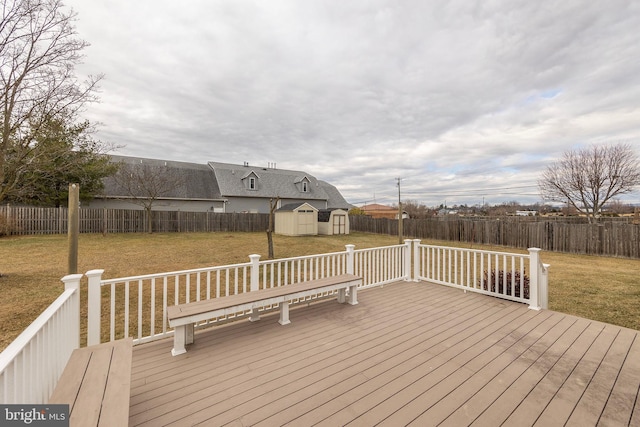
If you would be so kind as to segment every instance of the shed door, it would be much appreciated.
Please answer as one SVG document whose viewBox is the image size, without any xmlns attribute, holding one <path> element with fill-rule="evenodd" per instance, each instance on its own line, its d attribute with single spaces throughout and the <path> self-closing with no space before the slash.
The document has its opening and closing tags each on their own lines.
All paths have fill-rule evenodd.
<svg viewBox="0 0 640 427">
<path fill-rule="evenodd" d="M 345 234 L 346 232 L 345 228 L 346 220 L 346 216 L 344 215 L 334 215 L 333 218 L 333 233 L 334 235 L 339 234 Z"/>
<path fill-rule="evenodd" d="M 313 210 L 298 210 L 298 234 L 304 235 L 307 234 L 314 234 L 314 222 L 315 216 Z"/>
</svg>

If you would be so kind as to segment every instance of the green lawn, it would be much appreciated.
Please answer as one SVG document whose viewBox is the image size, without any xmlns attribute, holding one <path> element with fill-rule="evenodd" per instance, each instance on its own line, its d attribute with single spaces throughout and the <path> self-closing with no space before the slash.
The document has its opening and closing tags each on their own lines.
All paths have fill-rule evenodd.
<svg viewBox="0 0 640 427">
<path fill-rule="evenodd" d="M 249 254 L 256 253 L 266 258 L 267 242 L 265 233 L 158 233 L 150 234 L 81 235 L 79 246 L 79 273 L 98 268 L 105 270 L 104 278 L 110 278 L 246 262 Z M 640 329 L 640 260 L 635 260 L 573 255 L 543 252 L 542 261 L 552 265 L 550 273 L 550 309 L 636 329 Z M 63 288 L 60 278 L 66 274 L 67 262 L 67 237 L 63 235 L 13 237 L 0 239 L 0 288 L 2 297 L 0 304 L 0 348 L 4 348 L 60 294 Z M 275 256 L 279 258 L 342 251 L 346 244 L 355 244 L 357 249 L 397 244 L 397 237 L 359 233 L 345 236 L 290 237 L 274 235 Z M 473 245 L 474 248 L 516 252 L 524 252 L 507 248 Z M 427 242 L 438 244 L 455 245 L 443 242 Z M 463 248 L 470 244 L 457 244 Z"/>
</svg>

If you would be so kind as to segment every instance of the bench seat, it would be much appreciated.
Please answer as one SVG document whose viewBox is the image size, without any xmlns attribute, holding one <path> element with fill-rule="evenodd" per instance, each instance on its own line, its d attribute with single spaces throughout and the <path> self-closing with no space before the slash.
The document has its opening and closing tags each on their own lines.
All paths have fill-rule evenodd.
<svg viewBox="0 0 640 427">
<path fill-rule="evenodd" d="M 362 279 L 352 274 L 345 274 L 278 287 L 243 293 L 217 298 L 167 307 L 167 315 L 170 326 L 174 328 L 174 347 L 171 352 L 175 356 L 186 352 L 185 345 L 193 343 L 193 332 L 195 323 L 213 318 L 251 310 L 251 321 L 259 320 L 258 309 L 270 305 L 280 304 L 280 324 L 285 325 L 289 323 L 289 302 L 295 299 L 302 298 L 324 292 L 338 291 L 338 301 L 342 303 L 347 302 L 352 305 L 357 304 L 357 286 L 362 284 Z M 347 287 L 349 291 L 348 302 L 346 295 Z"/>
<path fill-rule="evenodd" d="M 73 351 L 52 395 L 49 400 L 49 404 L 69 404 L 70 426 L 128 426 L 130 398 L 131 370 L 132 362 L 132 338 L 120 340 L 77 349 Z"/>
</svg>

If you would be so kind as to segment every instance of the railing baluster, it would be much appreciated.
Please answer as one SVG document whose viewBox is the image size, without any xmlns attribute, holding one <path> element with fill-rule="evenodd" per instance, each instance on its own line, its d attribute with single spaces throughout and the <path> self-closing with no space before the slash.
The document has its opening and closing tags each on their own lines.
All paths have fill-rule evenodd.
<svg viewBox="0 0 640 427">
<path fill-rule="evenodd" d="M 125 305 L 124 328 L 124 338 L 128 338 L 129 336 L 129 316 L 130 294 L 130 288 L 129 281 L 125 281 Z"/>
<path fill-rule="evenodd" d="M 206 278 L 206 298 L 207 300 L 211 298 L 211 271 L 207 271 Z"/>
<path fill-rule="evenodd" d="M 116 292 L 115 283 L 111 283 L 110 302 L 110 341 L 115 341 L 115 328 L 116 324 L 115 319 Z"/>
<path fill-rule="evenodd" d="M 217 270 L 216 273 L 216 298 L 219 298 L 220 296 L 220 280 L 221 270 Z"/>
<path fill-rule="evenodd" d="M 142 312 L 143 303 L 142 286 L 143 283 L 141 279 L 138 282 L 138 317 L 137 315 L 138 323 L 137 327 L 138 331 L 138 339 L 142 338 L 143 329 Z"/>
<path fill-rule="evenodd" d="M 167 330 L 168 325 L 167 316 L 167 310 L 168 288 L 168 277 L 166 276 L 164 277 L 163 278 L 163 308 L 162 312 L 163 334 L 165 334 Z"/>
<path fill-rule="evenodd" d="M 155 334 L 155 313 L 156 309 L 155 304 L 155 279 L 154 277 L 151 281 L 151 302 L 150 323 L 150 336 L 154 336 Z"/>
</svg>

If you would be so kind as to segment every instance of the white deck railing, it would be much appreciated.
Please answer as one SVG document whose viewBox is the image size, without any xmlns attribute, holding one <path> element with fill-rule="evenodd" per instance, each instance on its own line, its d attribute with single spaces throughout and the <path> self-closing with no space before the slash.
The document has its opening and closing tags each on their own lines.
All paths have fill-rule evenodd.
<svg viewBox="0 0 640 427">
<path fill-rule="evenodd" d="M 540 263 L 540 249 L 530 247 L 527 254 L 519 254 L 420 244 L 420 240 L 414 240 L 414 279 L 427 281 L 510 300 L 529 304 L 531 309 L 547 308 L 548 265 Z"/>
<path fill-rule="evenodd" d="M 65 289 L 61 295 L 0 354 L 0 404 L 42 404 L 46 403 L 66 365 L 73 350 L 79 347 L 80 327 L 80 280 L 83 274 L 67 275 L 62 280 L 65 284 Z"/>
<path fill-rule="evenodd" d="M 341 252 L 282 259 L 259 261 L 260 255 L 250 255 L 247 263 L 103 280 L 103 270 L 88 271 L 88 320 L 87 345 L 133 336 L 135 345 L 174 334 L 166 319 L 167 305 L 208 299 L 270 287 L 285 286 L 304 281 L 346 273 L 355 274 L 363 278 L 362 288 L 377 286 L 400 280 L 422 280 L 526 303 L 533 309 L 547 308 L 548 265 L 540 263 L 539 249 L 529 249 L 529 254 L 517 254 L 419 244 L 421 240 L 407 240 L 401 245 L 357 250 L 350 244 Z M 79 346 L 80 324 L 80 301 L 79 290 L 81 274 L 64 276 L 65 291 L 12 343 L 0 355 L 0 403 L 46 403 L 73 350 Z M 200 325 L 229 320 L 225 317 L 211 320 Z M 102 337 L 101 324 L 109 325 Z"/>
<path fill-rule="evenodd" d="M 89 279 L 88 292 L 88 326 L 87 345 L 132 336 L 134 345 L 174 335 L 167 322 L 167 306 L 171 305 L 203 300 L 265 288 L 278 287 L 345 273 L 357 274 L 363 278 L 363 287 L 376 286 L 410 277 L 411 240 L 404 244 L 378 248 L 355 250 L 353 245 L 347 245 L 345 251 L 325 254 L 261 261 L 259 255 L 250 255 L 249 263 L 102 280 L 103 270 L 92 270 L 86 273 Z M 246 312 L 201 322 L 197 327 L 203 327 L 209 324 L 250 315 Z M 100 330 L 103 324 L 109 324 L 108 335 Z M 328 295 L 317 295 L 304 300 L 321 298 Z M 268 311 L 274 307 L 265 307 Z"/>
</svg>

